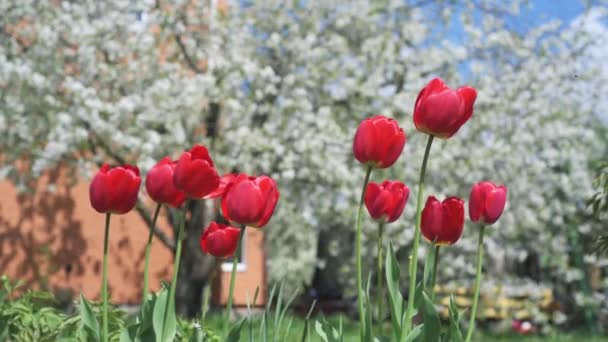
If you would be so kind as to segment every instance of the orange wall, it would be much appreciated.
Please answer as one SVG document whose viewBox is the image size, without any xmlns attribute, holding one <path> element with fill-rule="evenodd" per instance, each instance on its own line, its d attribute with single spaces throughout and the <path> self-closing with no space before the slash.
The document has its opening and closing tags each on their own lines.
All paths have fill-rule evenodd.
<svg viewBox="0 0 608 342">
<path fill-rule="evenodd" d="M 72 289 L 74 299 L 82 292 L 88 299 L 100 299 L 105 214 L 98 213 L 91 208 L 88 195 L 89 182 L 80 182 L 74 185 L 68 183 L 69 177 L 64 169 L 46 174 L 37 181 L 35 195 L 19 195 L 15 187 L 7 181 L 0 181 L 0 274 L 6 274 L 13 280 L 20 279 L 24 281 L 24 288 L 40 288 L 45 284 L 53 291 Z M 109 286 L 112 303 L 136 304 L 140 302 L 143 279 L 144 255 L 148 232 L 147 227 L 135 210 L 125 215 L 112 215 L 109 248 Z M 247 305 L 247 292 L 251 301 L 257 285 L 261 287 L 257 303 L 264 304 L 265 284 L 265 262 L 263 248 L 263 235 L 261 230 L 249 228 L 245 250 L 247 254 L 247 271 L 238 274 L 235 292 L 235 305 Z M 171 281 L 173 254 L 156 239 L 152 248 L 150 266 L 150 288 L 155 291 L 159 289 L 161 280 Z M 226 303 L 230 273 L 223 273 L 214 286 L 214 303 Z M 168 237 L 174 236 L 162 212 L 158 224 Z M 56 192 L 48 192 L 45 187 L 49 181 L 56 184 Z"/>
<path fill-rule="evenodd" d="M 15 187 L 7 181 L 0 181 L 0 273 L 8 275 L 13 280 L 20 279 L 25 282 L 25 288 L 41 288 L 41 284 L 48 283 L 48 288 L 52 290 L 71 288 L 77 297 L 81 291 L 88 299 L 100 299 L 104 229 L 104 215 L 95 212 L 90 205 L 88 195 L 88 182 L 81 182 L 73 186 L 67 184 L 68 176 L 61 170 L 41 176 L 36 185 L 37 190 L 34 196 L 18 194 Z M 148 229 L 135 211 L 124 215 L 113 215 L 111 223 L 109 249 L 109 286 L 112 302 L 138 304 L 142 288 L 144 253 Z M 170 280 L 173 255 L 156 240 L 151 253 L 150 285 L 153 290 L 159 289 L 161 279 Z M 44 189 L 50 178 L 57 183 L 56 191 L 50 193 Z M 170 237 L 171 233 L 166 224 L 161 226 Z"/>
<path fill-rule="evenodd" d="M 246 306 L 249 302 L 252 306 L 255 293 L 257 287 L 259 287 L 259 293 L 256 301 L 256 305 L 264 305 L 266 301 L 266 285 L 265 256 L 263 250 L 264 241 L 263 234 L 263 230 L 255 228 L 248 228 L 246 232 L 246 237 L 245 258 L 246 270 L 242 272 L 237 272 L 233 303 L 237 306 Z M 220 276 L 214 285 L 213 303 L 216 304 L 227 302 L 231 272 L 220 270 L 219 268 Z"/>
</svg>

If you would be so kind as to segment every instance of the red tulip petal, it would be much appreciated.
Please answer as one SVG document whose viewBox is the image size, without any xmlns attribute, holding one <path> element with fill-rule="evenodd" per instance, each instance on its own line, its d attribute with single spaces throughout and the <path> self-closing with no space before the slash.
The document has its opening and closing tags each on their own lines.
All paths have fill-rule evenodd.
<svg viewBox="0 0 608 342">
<path fill-rule="evenodd" d="M 462 234 L 464 225 L 464 201 L 456 197 L 449 197 L 443 201 L 442 206 L 443 206 L 444 222 L 443 233 L 441 238 L 441 242 L 452 244 L 458 241 Z"/>
<path fill-rule="evenodd" d="M 265 176 L 261 176 L 263 177 L 258 177 L 257 181 L 263 198 L 264 200 L 263 211 L 262 215 L 260 219 L 254 226 L 259 228 L 265 226 L 272 216 L 279 199 L 279 194 L 276 183 L 273 179 Z"/>
<path fill-rule="evenodd" d="M 424 237 L 430 242 L 434 242 L 440 239 L 442 231 L 443 224 L 443 216 L 441 203 L 433 196 L 429 196 L 422 212 L 421 223 L 421 231 Z"/>
<path fill-rule="evenodd" d="M 495 189 L 488 193 L 485 203 L 486 224 L 492 224 L 496 222 L 502 214 L 506 203 L 507 189 L 503 186 L 502 186 Z"/>
<path fill-rule="evenodd" d="M 237 180 L 230 188 L 223 198 L 222 203 L 222 211 L 224 214 L 225 218 L 231 221 L 246 225 L 257 223 L 261 219 L 263 212 L 263 200 L 258 186 L 249 180 Z"/>
<path fill-rule="evenodd" d="M 358 161 L 364 164 L 376 160 L 378 138 L 376 128 L 371 119 L 365 119 L 360 124 L 355 134 L 353 145 L 353 154 Z"/>
<path fill-rule="evenodd" d="M 206 161 L 209 165 L 213 167 L 214 165 L 210 155 L 209 154 L 208 149 L 204 146 L 200 145 L 196 145 L 188 152 L 191 154 L 191 158 L 194 160 L 201 160 Z"/>
</svg>

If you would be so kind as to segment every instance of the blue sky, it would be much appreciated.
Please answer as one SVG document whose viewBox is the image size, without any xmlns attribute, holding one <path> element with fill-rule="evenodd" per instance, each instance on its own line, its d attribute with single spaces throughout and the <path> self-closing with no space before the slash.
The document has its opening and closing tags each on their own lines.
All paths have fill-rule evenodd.
<svg viewBox="0 0 608 342">
<path fill-rule="evenodd" d="M 520 7 L 520 14 L 517 19 L 517 23 L 511 23 L 515 27 L 523 31 L 539 25 L 551 20 L 558 19 L 566 24 L 585 11 L 585 7 L 582 0 L 531 0 L 529 5 L 524 5 Z"/>
</svg>

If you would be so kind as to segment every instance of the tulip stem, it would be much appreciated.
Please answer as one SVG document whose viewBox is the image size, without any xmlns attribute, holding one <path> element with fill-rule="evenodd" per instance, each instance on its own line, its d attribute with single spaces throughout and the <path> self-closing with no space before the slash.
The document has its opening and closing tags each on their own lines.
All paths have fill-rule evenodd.
<svg viewBox="0 0 608 342">
<path fill-rule="evenodd" d="M 102 324 L 102 341 L 108 341 L 108 254 L 109 234 L 111 213 L 106 213 L 104 239 L 103 262 L 102 285 L 102 299 L 103 303 Z"/>
<path fill-rule="evenodd" d="M 473 304 L 472 306 L 469 324 L 466 337 L 466 342 L 470 342 L 475 328 L 475 321 L 477 310 L 479 298 L 480 289 L 482 273 L 483 259 L 483 242 L 485 226 L 481 226 L 479 232 L 478 246 L 477 265 L 475 285 L 474 292 Z"/>
<path fill-rule="evenodd" d="M 357 285 L 357 295 L 359 310 L 360 326 L 361 340 L 363 340 L 365 335 L 365 319 L 363 297 L 362 274 L 361 244 L 363 210 L 363 206 L 366 188 L 373 168 L 370 165 L 367 170 L 363 185 L 359 204 L 357 220 L 355 249 L 356 259 L 356 267 L 357 277 L 356 281 Z"/>
<path fill-rule="evenodd" d="M 242 225 L 240 231 L 238 243 L 236 252 L 233 256 L 233 262 L 231 275 L 230 284 L 225 315 L 223 322 L 224 327 L 223 332 L 223 336 L 226 336 L 227 328 L 229 326 L 230 314 L 232 310 L 233 302 L 233 297 L 236 279 L 237 268 L 239 261 L 241 257 L 242 249 L 242 243 L 245 233 L 246 229 L 246 225 Z"/>
<path fill-rule="evenodd" d="M 404 329 L 406 336 L 410 332 L 412 325 L 415 298 L 415 292 L 417 272 L 417 265 L 419 244 L 421 232 L 421 217 L 425 176 L 428 159 L 431 147 L 434 137 L 433 135 L 429 135 L 423 159 L 419 177 L 416 214 L 415 231 L 413 245 L 409 259 L 409 276 L 408 301 L 406 315 L 404 316 L 405 322 L 405 329 Z"/>
<path fill-rule="evenodd" d="M 430 281 L 429 288 L 430 297 L 431 301 L 434 301 L 435 295 L 435 286 L 436 280 L 437 270 L 439 259 L 440 245 L 438 244 L 433 244 L 434 248 L 434 252 L 433 267 Z"/>
<path fill-rule="evenodd" d="M 158 203 L 153 217 L 152 224 L 149 230 L 149 234 L 146 247 L 145 254 L 144 277 L 144 284 L 142 306 L 145 302 L 149 291 L 149 260 L 150 256 L 153 237 L 153 233 L 159 214 L 162 204 Z"/>
<path fill-rule="evenodd" d="M 380 325 L 379 332 L 379 336 L 382 336 L 382 324 L 384 320 L 383 306 L 384 298 L 384 292 L 383 277 L 384 279 L 383 270 L 383 243 L 384 223 L 380 221 L 378 229 L 379 231 L 377 253 L 377 289 L 378 293 L 377 302 L 377 309 L 379 325 Z"/>
<path fill-rule="evenodd" d="M 165 308 L 163 324 L 163 329 L 162 336 L 165 336 L 164 328 L 167 327 L 167 319 L 169 310 L 175 310 L 175 296 L 177 280 L 180 266 L 181 255 L 182 249 L 184 229 L 187 211 L 188 206 L 184 203 L 180 222 L 178 230 L 178 233 L 175 258 L 174 262 L 173 271 L 172 281 L 170 285 L 169 296 L 167 305 Z"/>
</svg>

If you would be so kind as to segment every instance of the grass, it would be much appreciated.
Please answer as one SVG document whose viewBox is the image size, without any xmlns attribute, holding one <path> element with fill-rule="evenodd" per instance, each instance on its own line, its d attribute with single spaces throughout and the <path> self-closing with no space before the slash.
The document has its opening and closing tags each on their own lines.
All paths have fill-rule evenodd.
<svg viewBox="0 0 608 342">
<path fill-rule="evenodd" d="M 569 333 L 557 332 L 555 334 L 546 336 L 532 335 L 527 336 L 514 333 L 502 334 L 494 334 L 489 332 L 477 331 L 473 340 L 477 342 L 509 341 L 528 342 L 604 342 L 608 341 L 608 336 L 590 336 L 582 332 Z M 301 341 L 306 324 L 304 319 L 288 314 L 285 318 L 274 339 L 273 340 L 274 326 L 272 319 L 269 321 L 267 333 L 268 341 Z M 344 342 L 358 341 L 359 337 L 358 324 L 351 319 L 343 318 Z M 252 341 L 263 341 L 262 314 L 254 316 L 251 324 L 252 336 Z M 207 327 L 214 331 L 220 331 L 222 316 L 219 314 L 211 314 L 208 318 L 206 322 Z M 307 342 L 320 342 L 324 341 L 318 335 L 315 330 L 315 321 L 322 318 L 320 316 L 311 318 L 309 339 L 306 339 Z M 247 321 L 242 330 L 240 341 L 250 341 L 249 327 Z M 340 316 L 332 316 L 327 319 L 337 328 L 340 320 Z M 386 324 L 386 328 L 389 329 L 390 324 Z"/>
</svg>

